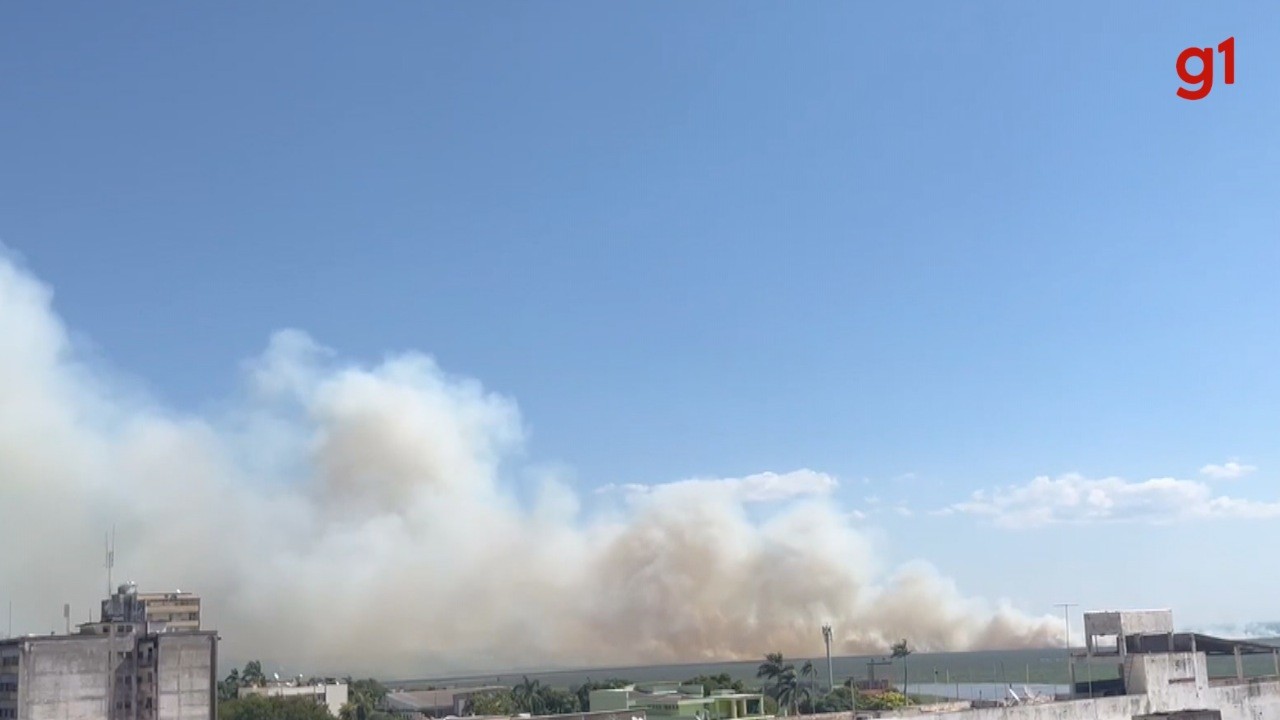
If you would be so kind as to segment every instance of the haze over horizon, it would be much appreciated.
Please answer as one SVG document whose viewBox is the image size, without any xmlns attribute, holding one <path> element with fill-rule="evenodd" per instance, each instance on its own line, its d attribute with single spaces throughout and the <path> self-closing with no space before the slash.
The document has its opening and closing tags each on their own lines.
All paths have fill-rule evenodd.
<svg viewBox="0 0 1280 720">
<path fill-rule="evenodd" d="M 509 667 L 515 663 L 624 664 L 819 652 L 821 623 L 836 625 L 840 652 L 875 651 L 899 636 L 928 648 L 1021 647 L 1062 641 L 1061 601 L 1088 608 L 1172 607 L 1178 627 L 1241 626 L 1275 617 L 1280 578 L 1258 570 L 1256 550 L 1280 544 L 1280 373 L 1280 242 L 1279 6 L 1121 5 L 938 4 L 922 14 L 889 4 L 505 4 L 499 14 L 474 4 L 181 6 L 144 2 L 124 8 L 75 1 L 0 9 L 0 543 L 0 603 L 13 597 L 15 632 L 60 630 L 64 601 L 79 621 L 103 595 L 102 534 L 118 527 L 117 579 L 201 592 L 228 661 L 267 657 L 314 672 Z M 1192 103 L 1175 96 L 1178 51 L 1235 37 L 1236 82 Z"/>
</svg>

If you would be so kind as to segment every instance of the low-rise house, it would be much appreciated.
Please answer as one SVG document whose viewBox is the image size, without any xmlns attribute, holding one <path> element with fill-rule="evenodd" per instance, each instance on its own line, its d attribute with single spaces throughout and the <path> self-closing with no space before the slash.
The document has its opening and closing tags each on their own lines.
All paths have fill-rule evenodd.
<svg viewBox="0 0 1280 720">
<path fill-rule="evenodd" d="M 430 690 L 398 691 L 389 693 L 384 700 L 384 705 L 387 712 L 406 718 L 442 718 L 451 716 L 462 717 L 470 714 L 471 699 L 479 694 L 510 689 L 503 686 L 485 686 L 481 687 L 451 688 Z"/>
<path fill-rule="evenodd" d="M 689 718 L 693 720 L 760 720 L 771 717 L 765 712 L 763 695 L 756 693 L 741 693 L 731 690 L 717 690 L 708 695 L 702 685 L 684 685 L 677 683 L 643 683 L 620 688 L 593 690 L 589 696 L 590 712 L 644 710 L 648 718 Z"/>
<path fill-rule="evenodd" d="M 287 683 L 278 682 L 256 687 L 242 687 L 237 690 L 239 696 L 258 695 L 270 697 L 308 697 L 325 706 L 334 717 L 338 717 L 341 707 L 348 702 L 349 693 L 347 683 L 339 681 L 328 681 L 311 684 Z"/>
</svg>

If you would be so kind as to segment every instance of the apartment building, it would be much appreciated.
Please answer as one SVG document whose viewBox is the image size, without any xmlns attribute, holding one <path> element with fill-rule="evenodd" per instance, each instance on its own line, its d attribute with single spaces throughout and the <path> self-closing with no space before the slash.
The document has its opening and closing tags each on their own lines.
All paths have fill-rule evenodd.
<svg viewBox="0 0 1280 720">
<path fill-rule="evenodd" d="M 216 720 L 217 633 L 210 631 L 178 629 L 165 620 L 148 621 L 145 603 L 128 604 L 137 596 L 122 589 L 103 605 L 105 614 L 100 621 L 81 625 L 78 633 L 65 635 L 30 635 L 0 641 L 0 720 Z"/>
<path fill-rule="evenodd" d="M 120 622 L 145 624 L 147 632 L 195 631 L 200 629 L 200 598 L 193 593 L 176 590 L 172 592 L 139 592 L 134 583 L 121 584 L 111 597 L 102 601 L 102 618 Z"/>
</svg>

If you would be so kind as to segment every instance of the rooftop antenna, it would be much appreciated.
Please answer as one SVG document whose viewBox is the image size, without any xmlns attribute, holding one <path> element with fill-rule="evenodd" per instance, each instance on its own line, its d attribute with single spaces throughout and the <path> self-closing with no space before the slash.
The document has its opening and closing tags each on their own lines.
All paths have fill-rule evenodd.
<svg viewBox="0 0 1280 720">
<path fill-rule="evenodd" d="M 113 591 L 112 582 L 112 572 L 114 565 L 115 528 L 114 523 L 109 535 L 104 534 L 105 554 L 105 561 L 104 566 L 106 570 L 107 588 L 107 596 L 110 597 Z"/>
</svg>

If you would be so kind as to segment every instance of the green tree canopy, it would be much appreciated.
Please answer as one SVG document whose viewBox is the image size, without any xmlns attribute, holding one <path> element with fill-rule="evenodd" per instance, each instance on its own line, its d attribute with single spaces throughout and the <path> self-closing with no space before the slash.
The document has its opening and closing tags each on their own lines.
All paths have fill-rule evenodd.
<svg viewBox="0 0 1280 720">
<path fill-rule="evenodd" d="M 724 672 L 714 675 L 700 675 L 686 680 L 684 684 L 691 685 L 701 685 L 707 694 L 717 690 L 732 690 L 736 692 L 744 692 L 748 691 L 743 681 L 732 679 L 729 674 Z"/>
<path fill-rule="evenodd" d="M 218 720 L 333 720 L 326 706 L 306 697 L 267 697 L 259 695 L 250 695 L 245 697 L 233 699 L 220 703 L 218 709 Z"/>
<path fill-rule="evenodd" d="M 518 712 L 510 690 L 493 690 L 471 696 L 468 706 L 470 714 L 483 716 L 494 715 L 512 715 Z"/>
<path fill-rule="evenodd" d="M 247 663 L 240 674 L 241 686 L 249 686 L 260 687 L 266 685 L 266 678 L 261 665 L 261 661 L 254 660 Z"/>
</svg>

